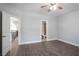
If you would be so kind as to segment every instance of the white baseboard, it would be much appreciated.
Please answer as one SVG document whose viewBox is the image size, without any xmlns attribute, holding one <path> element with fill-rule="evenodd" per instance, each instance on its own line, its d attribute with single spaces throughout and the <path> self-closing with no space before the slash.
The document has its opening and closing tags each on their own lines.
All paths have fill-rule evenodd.
<svg viewBox="0 0 79 59">
<path fill-rule="evenodd" d="M 22 42 L 18 44 L 20 45 L 25 44 L 29 44 L 38 43 L 42 41 L 30 41 L 28 42 Z"/>
<path fill-rule="evenodd" d="M 42 42 L 43 41 L 30 41 L 28 42 L 20 42 L 19 45 L 28 44 L 30 44 Z M 50 40 L 46 40 L 49 41 L 56 40 L 58 39 L 48 39 Z"/>
<path fill-rule="evenodd" d="M 60 41 L 73 45 L 79 47 L 79 44 L 76 44 L 72 42 L 67 41 L 62 39 L 57 39 Z"/>
<path fill-rule="evenodd" d="M 58 40 L 69 44 L 79 47 L 79 44 L 77 44 L 67 41 L 62 39 L 54 38 L 55 39 L 50 39 L 46 41 Z M 29 44 L 38 43 L 42 41 L 31 41 L 29 42 L 22 42 L 18 44 L 20 45 L 25 44 Z"/>
</svg>

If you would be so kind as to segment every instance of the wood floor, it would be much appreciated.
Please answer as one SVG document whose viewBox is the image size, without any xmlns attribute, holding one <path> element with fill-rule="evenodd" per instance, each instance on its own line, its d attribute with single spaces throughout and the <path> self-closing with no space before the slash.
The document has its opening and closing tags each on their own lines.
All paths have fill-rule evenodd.
<svg viewBox="0 0 79 59">
<path fill-rule="evenodd" d="M 68 44 L 57 40 L 53 40 L 55 41 L 44 42 L 32 44 L 24 45 L 20 45 L 15 55 L 16 56 L 79 56 L 79 47 L 78 47 L 71 45 Z M 8 57 L 10 55 L 10 51 L 7 55 Z"/>
</svg>

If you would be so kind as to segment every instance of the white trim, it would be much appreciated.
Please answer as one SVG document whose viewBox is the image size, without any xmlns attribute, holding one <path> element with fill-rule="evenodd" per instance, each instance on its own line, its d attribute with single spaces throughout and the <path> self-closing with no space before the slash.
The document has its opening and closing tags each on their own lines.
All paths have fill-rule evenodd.
<svg viewBox="0 0 79 59">
<path fill-rule="evenodd" d="M 19 24 L 18 35 L 18 44 L 20 44 L 21 36 L 21 18 L 19 16 L 18 20 L 19 18 Z"/>
<path fill-rule="evenodd" d="M 46 41 L 50 41 L 57 40 L 57 38 L 52 38 L 54 39 L 49 39 Z"/>
<path fill-rule="evenodd" d="M 56 38 L 54 39 L 50 39 L 46 41 L 49 41 L 58 40 L 69 44 L 72 45 L 79 47 L 79 44 L 76 44 L 62 39 L 58 39 Z M 30 42 L 22 42 L 18 45 L 27 44 L 32 44 L 41 42 L 43 41 L 32 41 Z"/>
<path fill-rule="evenodd" d="M 20 42 L 19 45 L 25 44 L 29 44 L 38 43 L 43 42 L 41 40 L 39 41 L 34 41 L 24 42 Z M 58 39 L 48 39 L 50 40 L 46 40 L 49 41 L 56 40 Z"/>
<path fill-rule="evenodd" d="M 71 42 L 61 39 L 57 39 L 60 41 L 73 45 L 79 47 L 79 44 L 78 44 Z"/>
<path fill-rule="evenodd" d="M 18 44 L 20 45 L 25 44 L 29 44 L 38 43 L 42 41 L 31 41 L 29 42 L 22 42 Z"/>
</svg>

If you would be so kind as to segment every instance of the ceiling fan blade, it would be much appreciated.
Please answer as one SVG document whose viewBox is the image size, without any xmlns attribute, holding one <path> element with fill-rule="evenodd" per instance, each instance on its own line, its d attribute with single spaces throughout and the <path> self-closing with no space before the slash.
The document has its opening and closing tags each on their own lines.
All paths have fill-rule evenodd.
<svg viewBox="0 0 79 59">
<path fill-rule="evenodd" d="M 43 5 L 45 6 L 41 6 L 41 8 L 47 7 L 47 5 Z"/>
<path fill-rule="evenodd" d="M 56 3 L 56 10 L 57 12 L 61 12 L 63 9 L 63 5 L 60 3 Z"/>
<path fill-rule="evenodd" d="M 55 5 L 57 3 L 50 3 L 51 6 Z"/>
</svg>

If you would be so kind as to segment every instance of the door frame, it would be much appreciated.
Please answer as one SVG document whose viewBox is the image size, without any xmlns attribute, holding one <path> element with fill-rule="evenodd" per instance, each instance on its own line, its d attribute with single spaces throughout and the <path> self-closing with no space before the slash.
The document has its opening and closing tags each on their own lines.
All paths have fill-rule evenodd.
<svg viewBox="0 0 79 59">
<path fill-rule="evenodd" d="M 40 40 L 43 41 L 41 38 L 42 33 L 43 35 L 42 30 L 42 22 L 45 21 L 46 21 L 46 35 L 47 39 L 44 41 L 48 41 L 48 20 L 40 20 Z"/>
<path fill-rule="evenodd" d="M 12 16 L 10 17 L 13 17 L 19 20 L 18 23 L 19 27 L 18 25 L 18 46 L 20 44 L 21 34 L 21 18 L 20 17 Z M 10 49 L 11 51 L 12 43 L 11 34 L 10 36 Z"/>
</svg>

